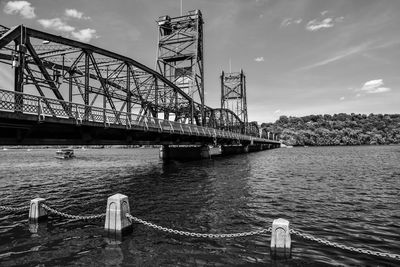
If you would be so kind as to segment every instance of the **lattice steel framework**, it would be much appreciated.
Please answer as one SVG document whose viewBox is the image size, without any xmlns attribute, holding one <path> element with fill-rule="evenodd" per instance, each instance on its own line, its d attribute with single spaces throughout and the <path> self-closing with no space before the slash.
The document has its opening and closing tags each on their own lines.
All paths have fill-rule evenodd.
<svg viewBox="0 0 400 267">
<path fill-rule="evenodd" d="M 93 111 L 98 109 L 109 110 L 112 114 L 103 113 L 103 121 L 107 121 L 107 117 L 113 117 L 116 123 L 122 123 L 121 113 L 133 115 L 125 119 L 129 121 L 146 117 L 158 118 L 161 113 L 168 119 L 183 123 L 191 123 L 238 133 L 244 133 L 255 136 L 259 135 L 255 125 L 247 124 L 247 114 L 240 111 L 236 114 L 232 110 L 225 108 L 214 109 L 204 105 L 203 74 L 202 63 L 196 62 L 195 67 L 197 75 L 190 77 L 198 87 L 192 89 L 199 94 L 200 102 L 190 96 L 189 87 L 177 86 L 182 84 L 171 82 L 172 77 L 167 77 L 134 60 L 98 47 L 29 28 L 20 25 L 10 29 L 0 25 L 0 63 L 10 66 L 10 76 L 14 76 L 14 91 L 43 97 L 43 107 L 56 117 L 58 113 L 67 114 L 71 119 L 75 118 L 76 112 L 72 107 L 79 105 L 85 109 L 82 121 L 92 121 Z M 193 24 L 192 17 L 196 18 L 196 27 L 201 27 L 201 12 L 194 12 L 182 18 Z M 15 106 L 23 106 L 24 99 L 19 94 L 15 94 Z M 51 99 L 57 100 L 62 110 L 55 108 Z M 178 72 L 178 79 L 187 79 L 183 72 Z M 225 98 L 229 99 L 234 93 L 225 93 Z M 242 87 L 246 83 L 241 73 Z M 245 97 L 245 85 L 242 91 Z M 202 48 L 196 50 L 202 53 Z"/>
<path fill-rule="evenodd" d="M 181 89 L 157 72 L 145 66 L 134 60 L 94 46 L 25 27 L 21 25 L 10 29 L 4 26 L 0 27 L 0 63 L 10 64 L 14 70 L 14 90 L 18 92 L 25 92 L 37 94 L 43 97 L 53 97 L 59 100 L 87 105 L 89 110 L 91 106 L 98 106 L 116 111 L 123 111 L 140 115 L 156 117 L 158 113 L 179 113 L 178 99 L 182 99 L 193 106 L 195 110 L 200 110 L 200 105 Z M 177 97 L 165 99 L 159 96 L 167 92 Z"/>
<path fill-rule="evenodd" d="M 225 74 L 223 70 L 220 77 L 221 79 L 221 109 L 227 109 L 232 110 L 247 127 L 248 124 L 247 102 L 246 97 L 246 77 L 242 70 L 238 73 L 227 73 Z"/>
<path fill-rule="evenodd" d="M 204 125 L 205 123 L 204 79 L 203 54 L 203 20 L 200 10 L 189 11 L 187 15 L 176 17 L 164 16 L 159 18 L 158 23 L 158 30 L 159 36 L 158 45 L 157 70 L 165 77 L 176 85 L 194 100 L 200 104 L 199 109 L 196 109 L 192 102 L 188 102 L 187 99 L 180 97 L 169 90 L 160 92 L 160 97 L 168 101 L 168 99 L 175 99 L 175 103 L 180 112 L 175 115 L 175 121 L 182 121 L 189 120 L 193 123 Z M 165 119 L 169 117 L 169 113 L 164 113 Z"/>
</svg>

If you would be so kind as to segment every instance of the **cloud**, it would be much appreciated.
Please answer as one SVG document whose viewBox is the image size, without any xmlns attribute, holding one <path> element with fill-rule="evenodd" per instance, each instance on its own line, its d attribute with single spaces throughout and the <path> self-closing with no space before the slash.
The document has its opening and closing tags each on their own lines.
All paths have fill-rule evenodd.
<svg viewBox="0 0 400 267">
<path fill-rule="evenodd" d="M 314 68 L 326 65 L 330 63 L 335 62 L 343 58 L 353 55 L 361 53 L 370 49 L 371 49 L 371 42 L 367 42 L 359 45 L 358 46 L 350 47 L 339 52 L 328 58 L 310 65 L 302 67 L 296 70 L 296 71 L 313 69 Z"/>
<path fill-rule="evenodd" d="M 384 84 L 382 79 L 378 79 L 374 80 L 366 81 L 360 90 L 370 94 L 381 93 L 383 93 L 391 91 L 391 88 L 384 87 Z"/>
<path fill-rule="evenodd" d="M 274 111 L 274 115 L 275 114 L 281 113 L 281 111 L 282 110 L 278 109 Z"/>
<path fill-rule="evenodd" d="M 301 19 L 286 18 L 281 22 L 280 26 L 282 27 L 286 27 L 292 24 L 300 24 L 302 21 L 302 19 Z"/>
<path fill-rule="evenodd" d="M 342 97 L 341 96 L 339 100 L 342 101 L 346 98 L 343 96 Z"/>
<path fill-rule="evenodd" d="M 88 17 L 84 16 L 83 12 L 78 11 L 75 9 L 66 9 L 65 11 L 65 15 L 68 17 L 80 19 L 90 19 L 90 17 Z"/>
<path fill-rule="evenodd" d="M 338 17 L 333 20 L 336 22 L 340 22 L 344 21 L 344 17 L 342 16 L 340 17 Z"/>
<path fill-rule="evenodd" d="M 312 20 L 307 23 L 306 28 L 309 31 L 315 31 L 326 28 L 330 28 L 334 26 L 334 20 L 331 18 L 326 18 L 321 21 L 319 21 L 316 19 Z"/>
<path fill-rule="evenodd" d="M 264 57 L 260 56 L 262 57 L 258 57 L 254 59 L 254 61 L 259 62 L 263 62 L 264 61 Z"/>
<path fill-rule="evenodd" d="M 28 19 L 32 19 L 36 17 L 36 15 L 34 11 L 35 8 L 30 5 L 32 4 L 26 1 L 8 1 L 3 10 L 6 14 L 19 14 L 24 18 Z"/>
<path fill-rule="evenodd" d="M 344 21 L 344 17 L 343 16 L 337 17 L 328 17 L 324 18 L 322 18 L 330 12 L 327 10 L 320 12 L 321 15 L 319 19 L 314 19 L 308 22 L 306 26 L 306 30 L 311 31 L 316 31 L 324 29 L 331 28 L 335 26 L 335 23 L 339 23 Z"/>
<path fill-rule="evenodd" d="M 73 37 L 77 39 L 82 42 L 90 42 L 90 40 L 96 37 L 96 30 L 88 28 L 87 29 L 83 29 L 79 31 L 71 33 Z"/>
<path fill-rule="evenodd" d="M 57 31 L 70 32 L 74 31 L 75 29 L 75 27 L 71 26 L 64 22 L 59 18 L 55 18 L 51 19 L 39 19 L 38 21 L 44 28 L 48 29 L 52 29 Z"/>
</svg>

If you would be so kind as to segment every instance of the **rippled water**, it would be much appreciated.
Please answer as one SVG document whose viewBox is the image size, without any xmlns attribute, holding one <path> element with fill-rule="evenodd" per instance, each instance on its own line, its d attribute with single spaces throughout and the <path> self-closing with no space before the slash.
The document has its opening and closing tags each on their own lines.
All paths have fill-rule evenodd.
<svg viewBox="0 0 400 267">
<path fill-rule="evenodd" d="M 76 159 L 63 161 L 54 158 L 55 150 L 16 150 L 0 151 L 0 205 L 26 206 L 32 198 L 45 197 L 49 206 L 73 214 L 87 215 L 105 212 L 107 197 L 118 192 L 129 196 L 131 213 L 140 218 L 168 227 L 189 231 L 212 233 L 226 233 L 259 230 L 271 226 L 272 220 L 281 217 L 289 220 L 293 228 L 343 244 L 378 251 L 384 251 L 400 254 L 400 146 L 368 146 L 364 147 L 331 147 L 278 149 L 201 161 L 164 163 L 158 159 L 158 149 L 101 149 L 75 150 Z M 256 266 L 383 265 L 396 266 L 400 263 L 389 259 L 359 254 L 321 245 L 292 236 L 292 256 L 289 260 L 271 260 L 269 249 L 270 234 L 224 240 L 212 240 L 177 236 L 158 232 L 141 225 L 135 225 L 133 232 L 120 242 L 108 239 L 103 230 L 103 222 L 99 220 L 86 222 L 51 216 L 47 222 L 40 224 L 37 233 L 31 233 L 27 219 L 27 212 L 8 212 L 0 210 L 0 266 Z"/>
</svg>

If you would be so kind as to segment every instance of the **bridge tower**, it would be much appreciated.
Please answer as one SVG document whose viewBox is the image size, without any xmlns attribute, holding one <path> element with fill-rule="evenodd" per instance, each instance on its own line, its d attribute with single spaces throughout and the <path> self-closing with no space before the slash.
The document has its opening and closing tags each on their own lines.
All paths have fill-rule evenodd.
<svg viewBox="0 0 400 267">
<path fill-rule="evenodd" d="M 243 72 L 243 70 L 237 73 L 226 73 L 225 74 L 223 70 L 221 76 L 221 109 L 230 109 L 240 118 L 244 125 L 243 124 L 244 133 L 246 133 L 246 128 L 248 124 L 247 102 L 246 99 L 246 77 Z"/>
<path fill-rule="evenodd" d="M 158 38 L 157 71 L 184 91 L 193 101 L 177 96 L 176 92 L 159 90 L 159 101 L 174 103 L 175 107 L 175 121 L 186 122 L 188 121 L 193 124 L 204 125 L 205 120 L 204 101 L 204 84 L 203 51 L 203 20 L 200 10 L 193 10 L 182 16 L 177 17 L 163 16 L 158 19 Z M 164 111 L 164 118 L 169 120 L 169 111 Z M 194 101 L 201 105 L 194 105 Z"/>
</svg>

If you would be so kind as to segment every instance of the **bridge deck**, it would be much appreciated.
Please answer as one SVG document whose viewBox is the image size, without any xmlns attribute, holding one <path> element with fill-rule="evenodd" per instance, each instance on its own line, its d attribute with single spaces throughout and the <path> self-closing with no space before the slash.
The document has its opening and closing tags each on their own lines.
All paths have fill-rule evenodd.
<svg viewBox="0 0 400 267">
<path fill-rule="evenodd" d="M 0 90 L 0 145 L 4 145 L 75 144 L 87 145 L 92 144 L 169 144 L 178 145 L 221 144 L 279 144 L 278 141 L 260 138 L 229 131 L 181 123 L 123 112 L 53 99 L 5 90 Z"/>
</svg>

